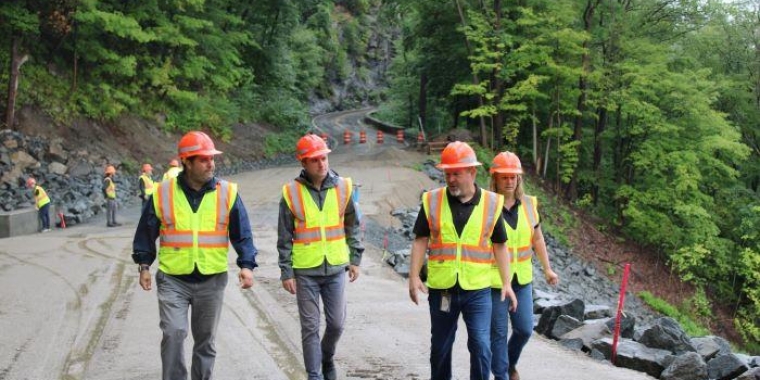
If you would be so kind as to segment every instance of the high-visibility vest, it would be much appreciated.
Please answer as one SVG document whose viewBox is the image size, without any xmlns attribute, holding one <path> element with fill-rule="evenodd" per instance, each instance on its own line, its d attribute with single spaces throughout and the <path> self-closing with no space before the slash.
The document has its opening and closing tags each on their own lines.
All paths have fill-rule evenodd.
<svg viewBox="0 0 760 380">
<path fill-rule="evenodd" d="M 171 167 L 164 173 L 163 177 L 163 181 L 171 178 L 176 178 L 182 170 L 182 168 L 178 167 Z"/>
<path fill-rule="evenodd" d="M 532 264 L 532 257 L 534 253 L 533 246 L 534 228 L 538 221 L 537 205 L 537 201 L 536 197 L 524 195 L 521 199 L 521 204 L 518 209 L 517 225 L 515 229 L 511 228 L 508 223 L 505 222 L 508 237 L 507 244 L 509 254 L 510 268 L 510 272 L 509 276 L 510 282 L 516 274 L 519 284 L 524 285 L 532 282 L 533 275 Z M 494 288 L 501 288 L 502 283 L 495 261 L 491 273 L 491 286 Z"/>
<path fill-rule="evenodd" d="M 283 197 L 294 217 L 294 229 L 292 255 L 292 266 L 296 269 L 314 268 L 320 265 L 326 260 L 331 265 L 342 265 L 349 262 L 349 251 L 346 241 L 344 222 L 345 211 L 352 194 L 352 179 L 338 177 L 335 187 L 328 189 L 321 211 L 309 192 L 308 187 L 297 181 L 293 181 L 283 186 Z"/>
<path fill-rule="evenodd" d="M 503 205 L 503 195 L 481 189 L 481 199 L 474 209 L 463 229 L 460 237 L 453 222 L 453 218 L 444 187 L 433 190 L 423 194 L 422 201 L 430 228 L 427 287 L 435 289 L 447 289 L 453 287 L 458 281 L 461 288 L 467 290 L 487 289 L 491 284 L 489 275 L 493 256 L 491 237 Z"/>
<path fill-rule="evenodd" d="M 153 204 L 156 215 L 161 221 L 160 233 L 159 268 L 162 272 L 172 275 L 191 274 L 196 267 L 204 275 L 227 272 L 229 241 L 228 232 L 229 214 L 237 196 L 237 184 L 221 180 L 217 181 L 215 189 L 205 193 L 196 212 L 193 211 L 185 194 L 180 188 L 176 178 L 158 183 L 153 198 Z"/>
<path fill-rule="evenodd" d="M 105 180 L 109 181 L 109 183 L 106 188 L 106 197 L 109 199 L 115 199 L 116 197 L 116 187 L 114 182 L 112 178 L 106 176 Z"/>
<path fill-rule="evenodd" d="M 50 202 L 50 200 L 46 192 L 42 187 L 37 185 L 35 188 L 36 195 L 35 196 L 37 209 L 39 209 Z"/>
<path fill-rule="evenodd" d="M 145 195 L 152 195 L 154 191 L 154 183 L 151 177 L 149 176 L 145 173 L 143 173 L 139 178 L 143 183 Z"/>
</svg>

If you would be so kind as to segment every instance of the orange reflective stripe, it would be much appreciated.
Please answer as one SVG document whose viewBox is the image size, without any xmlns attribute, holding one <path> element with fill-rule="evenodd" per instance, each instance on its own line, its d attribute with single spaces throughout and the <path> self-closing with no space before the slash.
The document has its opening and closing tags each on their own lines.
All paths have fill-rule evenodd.
<svg viewBox="0 0 760 380">
<path fill-rule="evenodd" d="M 162 225 L 169 229 L 173 229 L 173 227 L 176 223 L 173 206 L 175 178 L 160 184 L 158 190 L 157 194 L 159 198 L 158 203 L 160 209 Z"/>
<path fill-rule="evenodd" d="M 285 186 L 286 195 L 290 205 L 295 218 L 302 221 L 305 220 L 305 213 L 303 199 L 299 188 L 300 184 L 296 181 L 294 181 Z"/>
<path fill-rule="evenodd" d="M 217 230 L 226 230 L 229 223 L 230 197 L 231 187 L 228 181 L 218 181 L 216 185 L 217 197 L 217 215 L 216 226 Z"/>
<path fill-rule="evenodd" d="M 441 221 L 443 200 L 443 196 L 445 193 L 445 188 L 440 188 L 428 192 L 424 195 L 428 197 L 429 210 L 427 217 L 431 232 L 431 236 L 430 237 L 432 241 L 440 241 L 441 239 L 440 233 L 441 229 Z"/>
</svg>

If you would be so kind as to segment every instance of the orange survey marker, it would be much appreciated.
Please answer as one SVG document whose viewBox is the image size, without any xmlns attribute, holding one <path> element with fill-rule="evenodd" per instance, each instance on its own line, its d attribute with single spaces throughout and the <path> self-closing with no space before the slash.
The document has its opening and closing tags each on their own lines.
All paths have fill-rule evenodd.
<svg viewBox="0 0 760 380">
<path fill-rule="evenodd" d="M 60 228 L 66 229 L 65 217 L 63 213 L 61 211 L 58 215 L 60 219 Z"/>
<path fill-rule="evenodd" d="M 345 145 L 347 145 L 351 143 L 351 133 L 347 128 L 344 132 L 343 139 Z"/>
<path fill-rule="evenodd" d="M 403 143 L 404 141 L 404 132 L 402 129 L 398 129 L 396 133 L 396 141 L 399 143 Z"/>
<path fill-rule="evenodd" d="M 360 132 L 359 143 L 361 144 L 366 143 L 367 139 L 366 136 L 366 132 L 367 131 L 363 130 L 361 131 Z"/>
<path fill-rule="evenodd" d="M 377 139 L 377 143 L 379 144 L 383 144 L 384 142 L 384 133 L 381 131 L 377 131 L 377 135 L 376 133 Z"/>
</svg>

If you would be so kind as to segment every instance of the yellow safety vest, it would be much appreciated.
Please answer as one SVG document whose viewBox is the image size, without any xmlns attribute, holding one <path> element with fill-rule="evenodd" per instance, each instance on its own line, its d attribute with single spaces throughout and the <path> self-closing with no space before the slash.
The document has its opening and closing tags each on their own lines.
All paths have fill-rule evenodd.
<svg viewBox="0 0 760 380">
<path fill-rule="evenodd" d="M 294 217 L 295 221 L 292 254 L 292 266 L 296 269 L 314 268 L 320 265 L 326 260 L 331 265 L 342 265 L 349 262 L 349 251 L 346 241 L 344 222 L 344 214 L 352 193 L 352 179 L 338 177 L 336 186 L 328 189 L 321 211 L 309 192 L 307 186 L 297 181 L 293 181 L 283 186 L 283 197 Z"/>
<path fill-rule="evenodd" d="M 109 181 L 109 183 L 106 189 L 106 197 L 110 199 L 116 199 L 116 187 L 114 182 L 112 178 L 108 177 L 104 179 Z"/>
<path fill-rule="evenodd" d="M 487 289 L 491 284 L 489 275 L 493 256 L 491 237 L 504 202 L 502 195 L 481 189 L 481 197 L 479 203 L 474 208 L 464 228 L 460 237 L 457 233 L 447 198 L 446 187 L 433 190 L 423 194 L 422 200 L 430 231 L 427 287 L 435 289 L 447 289 L 453 287 L 458 281 L 461 288 L 467 290 Z"/>
<path fill-rule="evenodd" d="M 237 196 L 237 184 L 218 179 L 215 189 L 205 193 L 197 211 L 193 211 L 184 193 L 180 188 L 176 178 L 157 184 L 153 199 L 154 209 L 157 217 L 161 220 L 160 235 L 159 268 L 162 272 L 173 275 L 191 274 L 196 267 L 204 275 L 227 272 L 229 241 L 228 232 L 229 214 Z"/>
<path fill-rule="evenodd" d="M 38 186 L 35 186 L 35 191 L 38 195 L 35 195 L 37 209 L 39 209 L 50 202 L 50 200 L 47 194 L 44 189 L 40 186 L 36 185 Z"/>
<path fill-rule="evenodd" d="M 171 167 L 164 173 L 163 177 L 163 181 L 171 178 L 176 178 L 182 170 L 182 168 L 178 167 Z"/>
<path fill-rule="evenodd" d="M 532 264 L 532 257 L 534 252 L 532 243 L 535 231 L 534 228 L 538 222 L 537 203 L 536 197 L 526 196 L 521 197 L 521 204 L 518 210 L 517 226 L 513 230 L 505 220 L 508 239 L 507 244 L 509 254 L 510 266 L 510 273 L 509 275 L 510 281 L 516 274 L 519 284 L 524 285 L 532 282 L 533 275 Z M 496 263 L 494 261 L 491 273 L 491 286 L 494 288 L 501 288 L 502 283 Z"/>
<path fill-rule="evenodd" d="M 143 183 L 144 187 L 145 195 L 152 195 L 154 191 L 154 183 L 151 177 L 149 176 L 145 173 L 143 173 L 139 178 Z"/>
</svg>

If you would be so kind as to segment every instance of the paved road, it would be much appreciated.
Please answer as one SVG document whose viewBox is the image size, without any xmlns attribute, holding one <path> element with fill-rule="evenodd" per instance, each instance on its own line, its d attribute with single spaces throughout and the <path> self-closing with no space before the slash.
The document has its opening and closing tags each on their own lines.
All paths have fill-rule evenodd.
<svg viewBox="0 0 760 380">
<path fill-rule="evenodd" d="M 137 271 L 130 258 L 132 237 L 138 216 L 137 207 L 119 211 L 125 226 L 107 229 L 104 222 L 96 222 L 46 234 L 0 239 L 0 379 L 66 380 L 157 379 L 160 375 L 158 311 L 155 290 L 146 293 L 137 286 Z M 276 240 L 277 207 L 281 185 L 298 173 L 298 165 L 240 174 L 230 178 L 240 183 L 241 195 L 252 217 L 260 267 L 255 272 L 255 288 L 243 291 L 237 286 L 233 252 L 230 256 L 230 282 L 226 291 L 217 347 L 218 355 L 215 372 L 217 379 L 304 379 L 295 298 L 281 289 L 277 265 Z M 382 262 L 382 247 L 368 246 L 359 280 L 348 286 L 349 313 L 347 327 L 336 357 L 342 379 L 428 379 L 429 325 L 427 306 L 410 303 L 405 281 Z M 330 157 L 333 168 L 363 184 L 361 201 L 364 214 L 383 225 L 399 224 L 388 215 L 391 209 L 417 206 L 420 190 L 435 185 L 411 167 L 424 157 L 387 145 L 381 149 L 375 146 L 340 148 Z M 625 380 L 648 379 L 644 374 L 613 367 L 564 350 L 555 343 L 536 337 L 529 343 L 520 367 L 524 379 L 616 379 Z M 455 379 L 468 379 L 468 357 L 463 325 L 454 348 Z M 339 114 L 339 123 L 354 123 L 356 114 Z M 188 362 L 192 341 L 187 339 Z"/>
</svg>

